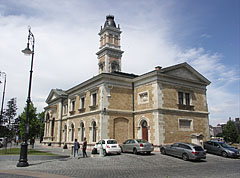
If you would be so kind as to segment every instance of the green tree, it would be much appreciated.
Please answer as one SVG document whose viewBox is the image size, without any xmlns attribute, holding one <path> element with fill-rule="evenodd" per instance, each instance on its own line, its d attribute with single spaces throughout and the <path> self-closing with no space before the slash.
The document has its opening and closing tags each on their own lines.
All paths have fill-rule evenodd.
<svg viewBox="0 0 240 178">
<path fill-rule="evenodd" d="M 16 98 L 14 98 L 10 99 L 7 103 L 7 108 L 4 113 L 4 125 L 8 131 L 6 135 L 5 136 L 9 138 L 13 138 L 16 135 L 15 130 L 15 123 L 17 111 Z"/>
<path fill-rule="evenodd" d="M 223 128 L 223 136 L 225 141 L 229 142 L 236 143 L 239 135 L 238 130 L 235 124 L 232 120 L 229 120 L 225 126 Z"/>
<path fill-rule="evenodd" d="M 38 118 L 40 122 L 40 131 L 39 135 L 40 139 L 40 143 L 43 139 L 44 133 L 44 118 L 45 112 L 44 111 L 38 114 Z"/>
<path fill-rule="evenodd" d="M 37 113 L 37 108 L 35 108 L 32 102 L 31 102 L 29 106 L 29 131 L 28 138 L 35 137 L 38 135 L 39 135 L 40 131 L 40 121 L 37 116 L 38 116 Z M 26 114 L 27 107 L 26 105 L 22 114 L 21 114 L 19 118 L 20 118 L 20 136 L 23 137 L 25 128 Z"/>
</svg>

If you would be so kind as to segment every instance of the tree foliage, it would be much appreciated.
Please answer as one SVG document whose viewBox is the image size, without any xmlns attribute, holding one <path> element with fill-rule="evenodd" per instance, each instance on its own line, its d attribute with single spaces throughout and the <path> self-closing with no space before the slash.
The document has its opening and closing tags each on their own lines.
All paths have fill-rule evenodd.
<svg viewBox="0 0 240 178">
<path fill-rule="evenodd" d="M 16 118 L 17 112 L 16 98 L 11 98 L 7 103 L 7 109 L 4 111 L 3 116 L 3 117 L 0 136 L 3 137 L 13 138 L 17 133 L 18 131 L 18 118 Z"/>
<path fill-rule="evenodd" d="M 225 141 L 235 143 L 237 142 L 239 135 L 237 127 L 233 121 L 231 120 L 229 120 L 225 126 L 223 128 L 223 136 Z"/>
<path fill-rule="evenodd" d="M 31 102 L 29 106 L 29 131 L 28 138 L 34 137 L 38 136 L 38 135 L 40 132 L 41 124 L 39 119 L 38 118 L 37 112 L 37 108 L 35 108 L 32 102 Z M 26 113 L 27 107 L 26 105 L 22 114 L 21 114 L 19 118 L 20 118 L 20 136 L 23 137 L 25 129 L 26 123 L 25 124 L 26 120 Z"/>
</svg>

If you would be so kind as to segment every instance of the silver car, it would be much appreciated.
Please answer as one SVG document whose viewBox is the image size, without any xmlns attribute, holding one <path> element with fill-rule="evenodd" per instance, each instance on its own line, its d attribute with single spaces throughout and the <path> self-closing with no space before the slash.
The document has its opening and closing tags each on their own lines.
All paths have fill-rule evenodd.
<svg viewBox="0 0 240 178">
<path fill-rule="evenodd" d="M 133 152 L 134 154 L 141 153 L 145 153 L 150 154 L 154 149 L 154 148 L 153 144 L 152 144 L 147 141 L 143 139 L 131 139 L 127 140 L 122 144 L 120 146 L 122 152 Z"/>
<path fill-rule="evenodd" d="M 166 145 L 161 147 L 160 150 L 160 151 L 162 154 L 166 154 L 175 156 L 180 157 L 184 160 L 186 161 L 189 160 L 195 160 L 206 159 L 206 153 L 201 146 L 195 144 L 187 143 L 175 143 L 171 145 Z"/>
</svg>

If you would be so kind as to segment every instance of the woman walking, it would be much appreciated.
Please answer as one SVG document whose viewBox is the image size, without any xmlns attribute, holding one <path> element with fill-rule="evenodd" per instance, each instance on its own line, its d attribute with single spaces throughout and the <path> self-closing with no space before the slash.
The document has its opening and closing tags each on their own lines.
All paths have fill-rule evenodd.
<svg viewBox="0 0 240 178">
<path fill-rule="evenodd" d="M 82 150 L 83 154 L 83 158 L 86 157 L 87 157 L 86 151 L 87 145 L 87 141 L 85 136 L 84 139 Z"/>
</svg>

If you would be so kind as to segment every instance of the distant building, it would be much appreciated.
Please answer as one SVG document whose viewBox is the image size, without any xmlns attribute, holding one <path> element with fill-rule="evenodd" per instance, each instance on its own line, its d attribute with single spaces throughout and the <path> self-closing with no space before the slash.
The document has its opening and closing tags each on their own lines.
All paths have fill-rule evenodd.
<svg viewBox="0 0 240 178">
<path fill-rule="evenodd" d="M 52 89 L 46 101 L 47 105 L 45 108 L 45 127 L 43 143 L 51 143 L 52 145 L 73 144 L 76 137 L 81 143 L 86 136 L 88 143 L 93 144 L 102 138 L 110 138 L 117 139 L 120 144 L 127 139 L 132 138 L 146 139 L 155 145 L 177 142 L 190 142 L 199 143 L 203 140 L 209 139 L 209 116 L 206 93 L 206 87 L 211 83 L 208 80 L 187 63 L 183 63 L 165 68 L 158 66 L 152 71 L 140 75 L 136 75 L 122 72 L 121 60 L 123 52 L 120 48 L 120 28 L 116 26 L 113 16 L 107 16 L 104 26 L 99 32 L 100 40 L 100 47 L 97 53 L 98 59 L 99 74 L 67 90 L 57 89 Z M 149 60 L 146 55 L 146 62 Z"/>
</svg>

